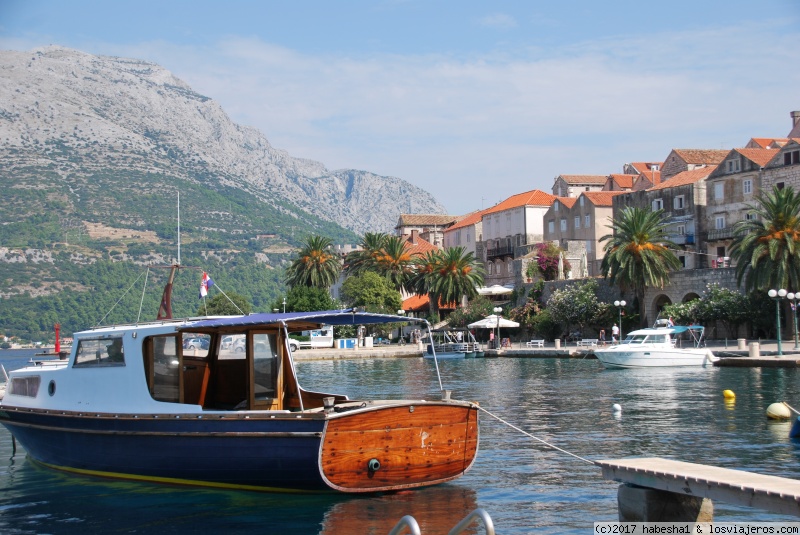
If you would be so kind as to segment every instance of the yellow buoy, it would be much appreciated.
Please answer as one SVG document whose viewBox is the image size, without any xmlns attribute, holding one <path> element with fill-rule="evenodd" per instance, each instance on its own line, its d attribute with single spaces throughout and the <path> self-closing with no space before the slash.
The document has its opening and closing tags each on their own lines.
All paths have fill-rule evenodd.
<svg viewBox="0 0 800 535">
<path fill-rule="evenodd" d="M 731 390 L 724 390 L 723 393 L 723 397 L 727 400 L 731 400 L 735 399 L 735 393 Z"/>
<path fill-rule="evenodd" d="M 767 417 L 771 419 L 782 420 L 791 418 L 791 413 L 788 407 L 783 403 L 774 403 L 769 405 L 766 412 Z"/>
</svg>

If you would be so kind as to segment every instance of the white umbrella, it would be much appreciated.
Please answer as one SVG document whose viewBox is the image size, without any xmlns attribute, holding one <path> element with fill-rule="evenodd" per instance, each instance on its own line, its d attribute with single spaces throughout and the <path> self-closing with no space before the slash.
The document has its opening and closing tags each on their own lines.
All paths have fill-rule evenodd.
<svg viewBox="0 0 800 535">
<path fill-rule="evenodd" d="M 512 328 L 519 327 L 519 323 L 512 321 L 496 315 L 490 315 L 481 320 L 468 325 L 469 328 L 485 328 L 492 329 L 500 327 Z"/>
<path fill-rule="evenodd" d="M 478 288 L 478 295 L 500 295 L 509 294 L 513 292 L 513 290 L 500 285 L 495 284 L 489 287 Z"/>
</svg>

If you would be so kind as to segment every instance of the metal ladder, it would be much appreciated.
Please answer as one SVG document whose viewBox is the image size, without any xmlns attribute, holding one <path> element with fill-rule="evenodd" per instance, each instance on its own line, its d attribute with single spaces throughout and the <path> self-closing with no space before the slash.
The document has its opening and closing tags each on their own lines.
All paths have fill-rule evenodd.
<svg viewBox="0 0 800 535">
<path fill-rule="evenodd" d="M 495 532 L 492 520 L 488 513 L 482 508 L 478 508 L 470 513 L 448 532 L 448 535 L 460 535 L 471 524 L 474 519 L 480 519 L 483 523 L 486 535 L 495 535 Z M 410 530 L 409 535 L 421 535 L 420 527 L 415 519 L 409 515 L 405 515 L 387 535 L 400 535 L 406 527 Z"/>
</svg>

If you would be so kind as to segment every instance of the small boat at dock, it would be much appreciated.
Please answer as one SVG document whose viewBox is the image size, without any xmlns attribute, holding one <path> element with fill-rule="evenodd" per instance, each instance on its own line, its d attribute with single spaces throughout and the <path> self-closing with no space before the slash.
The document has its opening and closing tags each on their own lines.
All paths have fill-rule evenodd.
<svg viewBox="0 0 800 535">
<path fill-rule="evenodd" d="M 633 331 L 620 343 L 593 350 L 594 354 L 606 368 L 635 368 L 658 367 L 709 366 L 719 359 L 702 344 L 704 329 L 701 325 L 675 326 L 657 324 L 657 326 Z M 681 347 L 681 335 L 689 335 L 691 347 Z"/>
<path fill-rule="evenodd" d="M 411 489 L 455 480 L 471 468 L 477 455 L 479 438 L 478 407 L 472 402 L 455 400 L 439 385 L 442 395 L 436 399 L 351 399 L 345 394 L 312 391 L 299 384 L 289 344 L 289 334 L 319 328 L 323 325 L 350 326 L 417 321 L 427 327 L 425 320 L 348 310 L 314 312 L 272 313 L 180 319 L 165 318 L 152 322 L 98 327 L 75 333 L 69 358 L 33 361 L 28 366 L 9 372 L 6 392 L 0 403 L 0 422 L 23 445 L 31 459 L 47 467 L 87 475 L 176 484 L 263 491 L 365 493 Z M 241 348 L 222 342 L 231 336 L 242 340 Z"/>
</svg>

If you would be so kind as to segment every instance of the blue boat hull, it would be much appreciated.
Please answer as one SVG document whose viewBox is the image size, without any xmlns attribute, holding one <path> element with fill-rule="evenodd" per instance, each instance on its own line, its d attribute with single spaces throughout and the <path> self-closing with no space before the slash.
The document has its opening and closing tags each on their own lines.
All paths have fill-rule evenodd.
<svg viewBox="0 0 800 535">
<path fill-rule="evenodd" d="M 796 439 L 800 439 L 800 417 L 796 417 L 790 430 L 790 435 L 789 433 L 790 438 Z"/>
<path fill-rule="evenodd" d="M 325 423 L 323 419 L 253 419 L 180 416 L 142 417 L 100 417 L 96 414 L 63 416 L 30 411 L 5 410 L 0 415 L 0 421 L 25 448 L 33 459 L 54 468 L 81 473 L 101 476 L 172 483 L 271 491 L 322 491 L 331 489 L 323 480 L 319 468 L 319 451 Z"/>
</svg>

